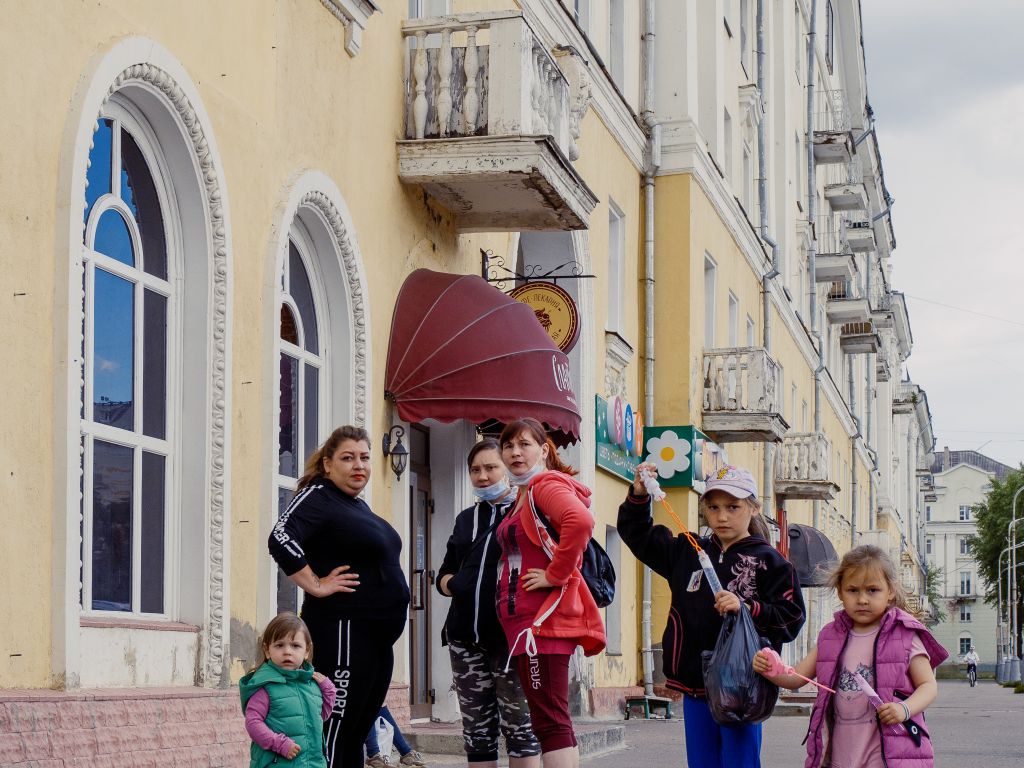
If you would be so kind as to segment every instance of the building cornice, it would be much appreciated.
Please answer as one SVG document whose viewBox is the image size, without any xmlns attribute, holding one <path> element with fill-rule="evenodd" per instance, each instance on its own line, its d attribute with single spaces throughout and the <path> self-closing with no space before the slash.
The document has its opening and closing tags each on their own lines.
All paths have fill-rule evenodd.
<svg viewBox="0 0 1024 768">
<path fill-rule="evenodd" d="M 647 138 L 639 123 L 638 118 L 610 78 L 600 59 L 587 61 L 592 98 L 590 106 L 617 141 L 638 172 L 644 172 Z M 578 51 L 595 55 L 585 35 L 575 23 L 566 9 L 559 0 L 534 0 L 523 4 L 523 14 L 531 25 L 541 36 L 549 50 L 559 46 L 572 46 Z"/>
</svg>

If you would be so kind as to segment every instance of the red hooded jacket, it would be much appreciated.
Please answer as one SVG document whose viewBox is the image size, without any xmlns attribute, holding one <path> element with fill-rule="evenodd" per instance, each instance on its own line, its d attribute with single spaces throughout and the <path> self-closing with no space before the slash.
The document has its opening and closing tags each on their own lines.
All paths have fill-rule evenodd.
<svg viewBox="0 0 1024 768">
<path fill-rule="evenodd" d="M 497 597 L 499 618 L 506 630 L 512 654 L 524 652 L 522 635 L 528 627 L 534 637 L 567 640 L 581 646 L 588 657 L 604 650 L 606 639 L 600 611 L 579 571 L 583 553 L 593 532 L 594 518 L 589 509 L 591 491 L 568 475 L 555 471 L 545 471 L 536 476 L 520 491 L 515 507 L 499 527 L 499 541 L 513 525 L 521 525 L 523 533 L 535 552 L 522 552 L 523 568 L 528 570 L 528 560 L 537 561 L 538 552 L 546 562 L 546 578 L 555 588 L 519 595 L 522 607 L 530 606 L 530 612 L 507 610 L 509 589 L 520 589 L 510 577 L 509 552 L 503 552 L 503 562 Z M 531 495 L 536 509 L 545 517 L 558 534 L 559 542 L 555 544 L 543 526 L 539 527 L 530 507 Z M 553 555 L 549 560 L 542 539 L 546 542 Z"/>
</svg>

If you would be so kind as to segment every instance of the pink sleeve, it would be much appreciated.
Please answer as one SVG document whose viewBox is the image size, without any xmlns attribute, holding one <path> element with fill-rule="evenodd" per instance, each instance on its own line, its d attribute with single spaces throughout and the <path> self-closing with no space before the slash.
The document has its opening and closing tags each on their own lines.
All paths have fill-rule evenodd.
<svg viewBox="0 0 1024 768">
<path fill-rule="evenodd" d="M 326 721 L 329 717 L 333 708 L 336 696 L 336 689 L 330 678 L 325 677 L 319 684 L 323 696 L 322 713 L 322 720 Z"/>
<path fill-rule="evenodd" d="M 285 735 L 276 733 L 267 726 L 265 721 L 269 708 L 269 696 L 262 687 L 247 702 L 245 712 L 245 727 L 252 741 L 262 748 L 276 753 L 286 757 L 294 745 L 293 741 Z"/>
<path fill-rule="evenodd" d="M 910 660 L 919 655 L 923 655 L 930 660 L 930 656 L 927 651 L 919 635 L 915 633 L 911 642 L 909 658 Z"/>
<path fill-rule="evenodd" d="M 535 503 L 538 508 L 553 525 L 559 533 L 560 540 L 554 551 L 552 559 L 546 571 L 547 578 L 553 585 L 560 586 L 567 583 L 591 537 L 594 525 L 594 518 L 591 512 L 580 500 L 573 489 L 560 482 L 542 482 L 536 484 L 533 489 Z"/>
</svg>

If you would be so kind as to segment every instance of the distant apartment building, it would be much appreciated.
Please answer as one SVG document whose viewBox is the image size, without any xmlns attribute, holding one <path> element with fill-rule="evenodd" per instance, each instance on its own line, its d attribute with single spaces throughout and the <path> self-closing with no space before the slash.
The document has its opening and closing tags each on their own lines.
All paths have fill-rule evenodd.
<svg viewBox="0 0 1024 768">
<path fill-rule="evenodd" d="M 941 569 L 939 608 L 947 617 L 933 628 L 933 634 L 951 654 L 947 664 L 953 664 L 973 645 L 979 654 L 983 667 L 995 664 L 997 648 L 997 611 L 983 600 L 989 585 L 980 578 L 978 563 L 970 553 L 968 539 L 977 534 L 976 507 L 984 501 L 993 477 L 1003 481 L 1012 468 L 973 450 L 951 451 L 948 447 L 935 455 L 931 470 L 932 486 L 925 491 L 925 555 L 928 567 Z"/>
</svg>

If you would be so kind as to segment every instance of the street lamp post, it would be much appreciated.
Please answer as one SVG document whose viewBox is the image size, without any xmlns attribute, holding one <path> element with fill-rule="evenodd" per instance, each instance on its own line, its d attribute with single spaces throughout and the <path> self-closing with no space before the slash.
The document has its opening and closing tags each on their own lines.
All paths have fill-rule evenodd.
<svg viewBox="0 0 1024 768">
<path fill-rule="evenodd" d="M 1002 578 L 1002 568 L 1001 563 L 1004 555 L 1009 553 L 1009 546 L 1000 553 L 997 562 L 997 641 L 996 680 L 999 684 L 1006 680 L 1006 670 L 1002 669 L 1008 660 L 1005 646 L 1004 631 L 1006 624 L 1003 619 Z"/>
<path fill-rule="evenodd" d="M 1021 681 L 1020 660 L 1016 643 L 1017 637 L 1017 607 L 1018 603 L 1016 569 L 1016 544 L 1017 500 L 1024 488 L 1023 484 L 1015 493 L 1012 500 L 1012 519 L 1008 526 L 1007 537 L 1010 551 L 1009 552 L 1010 569 L 1008 587 L 1008 597 L 1012 593 L 1010 608 L 1010 663 L 1008 671 L 1008 681 L 1017 682 Z"/>
</svg>

